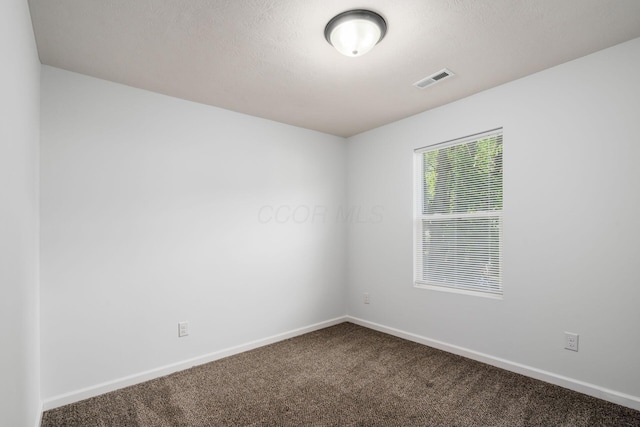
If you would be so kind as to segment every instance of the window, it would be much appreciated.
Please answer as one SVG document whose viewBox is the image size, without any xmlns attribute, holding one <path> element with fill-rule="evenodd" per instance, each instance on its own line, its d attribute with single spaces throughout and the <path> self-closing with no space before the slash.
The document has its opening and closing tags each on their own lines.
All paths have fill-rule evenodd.
<svg viewBox="0 0 640 427">
<path fill-rule="evenodd" d="M 455 290 L 498 296 L 502 294 L 502 258 L 503 154 L 502 128 L 491 131 L 415 150 L 416 195 L 415 200 L 415 286 L 420 287 Z"/>
</svg>

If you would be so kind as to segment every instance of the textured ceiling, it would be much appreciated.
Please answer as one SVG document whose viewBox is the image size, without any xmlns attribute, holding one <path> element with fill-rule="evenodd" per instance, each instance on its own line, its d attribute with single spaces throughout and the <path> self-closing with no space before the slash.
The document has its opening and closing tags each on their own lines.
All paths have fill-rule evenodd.
<svg viewBox="0 0 640 427">
<path fill-rule="evenodd" d="M 181 98 L 341 136 L 349 136 L 386 124 L 636 37 L 640 37 L 640 0 L 633 0 L 195 0 L 29 0 L 41 63 Z M 389 26 L 386 38 L 367 55 L 357 58 L 343 57 L 324 40 L 324 26 L 335 14 L 354 8 L 369 8 L 384 16 Z M 446 67 L 457 75 L 423 91 L 412 86 L 414 82 Z"/>
</svg>

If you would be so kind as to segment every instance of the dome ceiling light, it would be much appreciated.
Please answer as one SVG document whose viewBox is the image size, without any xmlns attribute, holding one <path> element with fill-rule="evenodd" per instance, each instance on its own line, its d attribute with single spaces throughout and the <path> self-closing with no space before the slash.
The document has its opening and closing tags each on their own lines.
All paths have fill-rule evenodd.
<svg viewBox="0 0 640 427">
<path fill-rule="evenodd" d="M 331 19 L 325 28 L 325 37 L 328 42 L 344 55 L 351 57 L 355 57 L 363 55 L 368 52 L 379 42 L 384 38 L 387 30 L 387 26 L 383 17 L 376 13 L 368 10 L 351 10 L 342 13 Z"/>
</svg>

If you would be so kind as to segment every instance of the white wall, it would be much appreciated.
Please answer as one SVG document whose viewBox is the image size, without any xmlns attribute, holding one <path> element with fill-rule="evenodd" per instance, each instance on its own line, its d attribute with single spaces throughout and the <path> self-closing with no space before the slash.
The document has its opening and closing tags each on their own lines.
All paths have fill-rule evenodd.
<svg viewBox="0 0 640 427">
<path fill-rule="evenodd" d="M 42 370 L 42 387 L 44 400 L 153 369 L 344 315 L 346 230 L 345 222 L 335 221 L 335 213 L 346 201 L 346 149 L 344 139 L 94 79 L 45 66 L 42 73 L 41 211 Z M 177 338 L 177 321 L 190 321 L 190 337 Z"/>
<path fill-rule="evenodd" d="M 640 224 L 639 220 L 640 204 L 640 84 L 640 38 L 606 50 L 349 139 L 348 144 L 348 198 L 350 205 L 380 206 L 384 212 L 383 221 L 353 223 L 348 231 L 348 313 L 352 316 L 466 349 L 625 394 L 640 403 L 640 306 Z M 412 283 L 413 149 L 494 128 L 504 126 L 504 300 L 500 300 L 413 288 Z M 563 349 L 563 330 L 580 334 L 579 353 Z M 363 305 L 362 293 L 371 293 L 371 305 Z M 455 84 L 453 79 L 442 84 Z"/>
<path fill-rule="evenodd" d="M 40 408 L 40 387 L 38 265 L 38 163 L 40 70 L 27 2 L 23 0 L 8 0 L 0 2 L 0 55 L 3 59 L 0 68 L 0 293 L 0 426 L 34 426 L 39 418 Z"/>
</svg>

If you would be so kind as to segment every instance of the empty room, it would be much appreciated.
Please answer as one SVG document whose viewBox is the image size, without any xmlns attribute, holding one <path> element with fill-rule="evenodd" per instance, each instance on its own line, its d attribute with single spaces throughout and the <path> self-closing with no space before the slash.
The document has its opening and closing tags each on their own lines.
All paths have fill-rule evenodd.
<svg viewBox="0 0 640 427">
<path fill-rule="evenodd" d="M 0 4 L 0 174 L 0 427 L 105 426 L 640 426 L 640 46 L 640 2 L 636 0 L 361 0 L 187 0 L 3 0 Z"/>
</svg>

